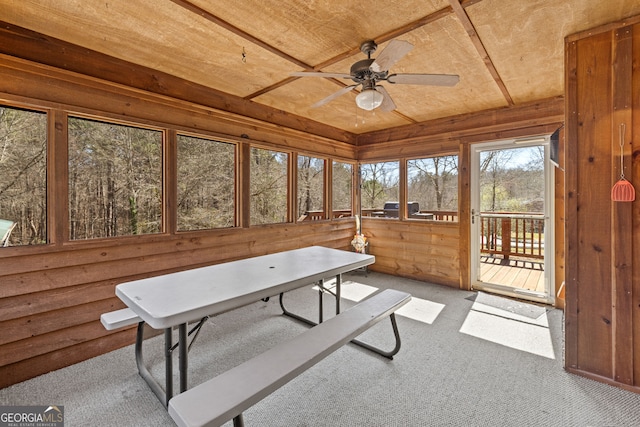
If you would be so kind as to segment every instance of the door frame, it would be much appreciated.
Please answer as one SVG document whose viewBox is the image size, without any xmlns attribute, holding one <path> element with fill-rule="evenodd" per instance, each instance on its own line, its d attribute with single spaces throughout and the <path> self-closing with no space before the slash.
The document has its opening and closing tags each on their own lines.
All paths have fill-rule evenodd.
<svg viewBox="0 0 640 427">
<path fill-rule="evenodd" d="M 550 134 L 527 138 L 497 140 L 474 144 L 470 144 L 471 174 L 471 195 L 470 224 L 471 240 L 470 260 L 471 272 L 470 277 L 472 290 L 483 290 L 494 293 L 553 305 L 555 301 L 555 274 L 553 274 L 555 267 L 555 229 L 554 225 L 555 207 L 554 165 L 550 160 Z M 545 290 L 544 294 L 523 290 L 517 290 L 511 287 L 501 285 L 482 282 L 478 279 L 480 271 L 480 229 L 479 225 L 480 185 L 479 179 L 480 171 L 480 153 L 484 151 L 532 147 L 535 146 L 544 146 L 544 179 L 545 183 L 544 208 L 545 225 L 544 230 L 544 272 Z"/>
</svg>

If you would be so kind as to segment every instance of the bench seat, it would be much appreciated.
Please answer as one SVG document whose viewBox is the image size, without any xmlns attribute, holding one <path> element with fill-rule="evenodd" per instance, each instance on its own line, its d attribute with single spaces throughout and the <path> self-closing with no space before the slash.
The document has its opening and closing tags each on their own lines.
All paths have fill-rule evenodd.
<svg viewBox="0 0 640 427">
<path fill-rule="evenodd" d="M 387 289 L 359 303 L 353 307 L 287 341 L 278 345 L 230 370 L 171 399 L 168 408 L 169 414 L 179 426 L 218 426 L 234 418 L 234 425 L 242 425 L 242 412 L 249 408 L 306 370 L 386 317 L 394 316 L 396 310 L 411 300 L 410 294 L 392 289 Z"/>
<path fill-rule="evenodd" d="M 142 321 L 132 310 L 128 308 L 118 310 L 102 314 L 100 318 L 102 325 L 108 330 L 113 330 L 121 328 L 127 326 L 134 325 Z"/>
</svg>

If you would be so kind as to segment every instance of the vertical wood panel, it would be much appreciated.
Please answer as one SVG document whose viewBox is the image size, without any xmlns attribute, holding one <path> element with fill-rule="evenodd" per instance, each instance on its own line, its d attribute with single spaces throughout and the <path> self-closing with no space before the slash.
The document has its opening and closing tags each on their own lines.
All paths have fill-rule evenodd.
<svg viewBox="0 0 640 427">
<path fill-rule="evenodd" d="M 624 202 L 612 202 L 612 209 L 612 264 L 613 335 L 612 347 L 614 354 L 613 363 L 614 372 L 613 377 L 615 381 L 631 385 L 633 381 L 633 316 L 631 296 L 633 257 L 633 240 L 625 237 L 633 228 L 632 203 Z M 632 27 L 624 27 L 614 31 L 613 40 L 613 115 L 611 137 L 613 149 L 612 160 L 613 182 L 616 182 L 621 173 L 620 168 L 620 132 L 625 131 L 622 137 L 624 142 L 624 172 L 631 172 L 631 143 L 629 137 L 632 133 L 631 89 L 632 85 Z M 621 130 L 620 124 L 625 124 Z"/>
<path fill-rule="evenodd" d="M 577 74 L 577 62 L 578 58 L 577 41 L 573 41 L 565 44 L 565 84 L 567 93 L 566 102 L 566 118 L 567 116 L 565 147 L 566 156 L 565 167 L 565 216 L 566 220 L 565 229 L 566 240 L 565 244 L 567 251 L 565 262 L 566 271 L 565 292 L 565 364 L 567 368 L 577 369 L 578 365 L 578 284 L 576 272 L 578 271 L 578 252 L 577 248 L 578 236 L 578 191 L 577 176 L 578 154 L 578 118 L 577 111 L 578 107 Z"/>
<path fill-rule="evenodd" d="M 459 196 L 458 200 L 459 206 L 459 229 L 460 233 L 459 240 L 459 255 L 460 259 L 459 282 L 460 289 L 471 290 L 471 220 L 471 157 L 470 144 L 461 144 L 459 155 L 459 172 L 458 181 Z"/>
<path fill-rule="evenodd" d="M 640 383 L 640 252 L 640 198 L 633 202 L 612 202 L 610 189 L 620 177 L 620 124 L 624 122 L 626 129 L 623 146 L 624 158 L 624 174 L 637 188 L 640 181 L 640 79 L 640 23 L 632 26 L 619 25 L 587 33 L 566 43 L 567 120 L 566 159 L 567 276 L 566 299 L 566 367 L 571 371 L 638 392 Z"/>
<path fill-rule="evenodd" d="M 577 208 L 578 244 L 577 286 L 578 294 L 578 368 L 608 378 L 612 377 L 612 353 L 611 242 L 611 205 L 610 198 L 611 180 L 611 66 L 612 62 L 610 33 L 603 33 L 586 40 L 578 41 L 577 83 L 578 103 L 577 176 L 578 204 Z"/>
<path fill-rule="evenodd" d="M 565 199 L 564 195 L 565 189 L 565 171 L 566 167 L 565 144 L 565 130 L 561 128 L 559 138 L 558 154 L 559 168 L 554 168 L 554 207 L 555 211 L 553 216 L 555 237 L 554 246 L 555 252 L 553 277 L 554 275 L 555 290 L 552 290 L 556 296 L 555 306 L 561 309 L 565 309 L 565 298 L 561 298 L 557 296 L 561 286 L 565 280 Z"/>
<path fill-rule="evenodd" d="M 637 67 L 633 70 L 632 81 L 632 114 L 633 124 L 631 135 L 632 141 L 631 170 L 627 173 L 636 189 L 636 200 L 633 204 L 633 229 L 632 234 L 633 249 L 632 284 L 631 306 L 633 310 L 632 320 L 633 326 L 633 344 L 632 348 L 634 363 L 634 385 L 640 388 L 640 72 Z M 640 26 L 636 24 L 633 28 L 633 62 L 638 65 L 640 59 Z"/>
</svg>

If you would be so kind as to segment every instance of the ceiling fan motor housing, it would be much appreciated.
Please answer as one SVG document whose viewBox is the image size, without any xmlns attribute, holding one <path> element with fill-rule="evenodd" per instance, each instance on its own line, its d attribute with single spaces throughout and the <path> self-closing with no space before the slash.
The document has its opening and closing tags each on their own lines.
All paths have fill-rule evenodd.
<svg viewBox="0 0 640 427">
<path fill-rule="evenodd" d="M 370 69 L 371 65 L 376 59 L 365 59 L 356 62 L 351 66 L 350 73 L 352 80 L 357 83 L 361 83 L 367 80 L 385 80 L 389 71 L 375 72 Z"/>
</svg>

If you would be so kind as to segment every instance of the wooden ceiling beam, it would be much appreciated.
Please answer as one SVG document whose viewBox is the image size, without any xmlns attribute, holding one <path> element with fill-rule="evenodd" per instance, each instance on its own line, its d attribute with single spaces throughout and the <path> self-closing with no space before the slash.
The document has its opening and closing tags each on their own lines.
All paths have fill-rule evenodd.
<svg viewBox="0 0 640 427">
<path fill-rule="evenodd" d="M 529 128 L 549 124 L 562 123 L 564 119 L 564 97 L 561 96 L 534 102 L 448 117 L 366 133 L 357 136 L 357 146 L 366 146 L 393 142 L 422 141 L 436 137 L 437 139 L 458 138 L 472 134 L 482 134 L 488 132 L 504 132 L 519 128 Z"/>
<path fill-rule="evenodd" d="M 444 8 L 405 25 L 378 36 L 373 39 L 380 44 L 398 37 L 402 35 L 438 20 L 453 13 L 453 9 L 449 7 Z M 312 67 L 312 71 L 319 71 L 325 68 L 355 55 L 361 52 L 360 45 L 359 45 L 347 51 L 346 51 Z M 246 96 L 244 98 L 249 100 L 283 86 L 301 77 L 290 77 Z M 340 87 L 348 86 L 337 79 L 332 78 L 328 79 Z M 172 0 L 175 2 L 183 3 L 183 0 Z"/>
<path fill-rule="evenodd" d="M 286 53 L 256 37 L 240 29 L 226 21 L 197 6 L 186 0 L 171 0 L 173 3 L 186 9 L 221 27 L 246 40 L 261 47 L 266 50 L 306 70 L 313 70 L 312 66 Z"/>
<path fill-rule="evenodd" d="M 507 88 L 499 74 L 480 37 L 477 33 L 475 27 L 468 16 L 463 6 L 459 0 L 448 0 L 452 8 L 458 19 L 464 27 L 472 42 L 484 63 L 509 105 L 514 105 L 514 102 Z"/>
<path fill-rule="evenodd" d="M 0 53 L 30 61 L 143 90 L 202 105 L 230 113 L 274 124 L 280 126 L 355 145 L 355 135 L 346 131 L 232 95 L 156 70 L 129 62 L 8 23 L 0 20 Z"/>
</svg>

